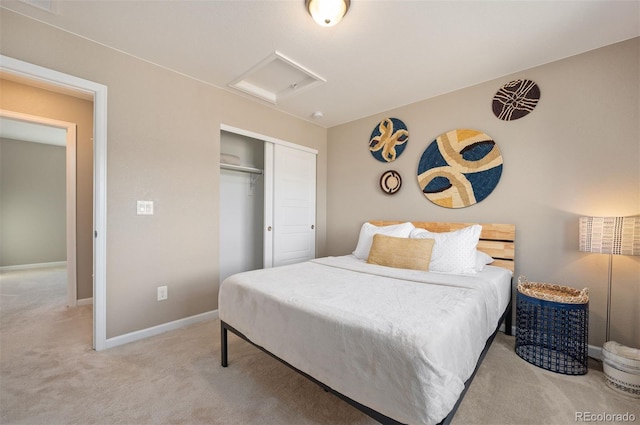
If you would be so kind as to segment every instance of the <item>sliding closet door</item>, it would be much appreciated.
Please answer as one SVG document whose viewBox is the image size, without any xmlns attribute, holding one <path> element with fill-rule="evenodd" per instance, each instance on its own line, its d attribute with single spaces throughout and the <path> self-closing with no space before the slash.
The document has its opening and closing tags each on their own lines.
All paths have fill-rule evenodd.
<svg viewBox="0 0 640 425">
<path fill-rule="evenodd" d="M 304 261 L 315 258 L 315 223 L 316 201 L 316 154 L 307 151 L 276 144 L 273 153 L 273 266 L 277 266 Z"/>
</svg>

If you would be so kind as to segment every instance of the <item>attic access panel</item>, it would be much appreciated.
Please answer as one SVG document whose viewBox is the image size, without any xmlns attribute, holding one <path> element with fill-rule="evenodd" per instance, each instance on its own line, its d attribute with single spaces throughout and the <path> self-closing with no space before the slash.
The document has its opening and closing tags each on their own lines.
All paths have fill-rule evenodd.
<svg viewBox="0 0 640 425">
<path fill-rule="evenodd" d="M 240 77 L 228 84 L 229 86 L 236 89 L 274 104 L 286 97 L 299 93 L 303 90 L 313 87 L 326 82 L 326 80 L 302 66 L 298 64 L 276 51 L 264 60 L 252 68 Z"/>
<path fill-rule="evenodd" d="M 54 7 L 54 0 L 19 0 L 22 2 L 38 8 L 41 9 L 45 10 L 49 12 L 55 12 Z"/>
</svg>

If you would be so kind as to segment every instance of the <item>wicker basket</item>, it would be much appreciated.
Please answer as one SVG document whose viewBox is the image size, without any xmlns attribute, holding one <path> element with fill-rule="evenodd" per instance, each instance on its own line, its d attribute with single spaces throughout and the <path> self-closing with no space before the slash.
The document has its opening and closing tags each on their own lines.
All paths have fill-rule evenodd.
<svg viewBox="0 0 640 425">
<path fill-rule="evenodd" d="M 528 296 L 539 299 L 556 302 L 574 304 L 584 304 L 588 302 L 589 298 L 589 291 L 587 287 L 581 290 L 561 285 L 546 283 L 530 282 L 523 276 L 518 277 L 518 291 Z"/>
<path fill-rule="evenodd" d="M 541 368 L 555 372 L 570 375 L 581 375 L 588 372 L 588 289 L 579 290 L 561 285 L 529 282 L 522 275 L 518 280 L 518 289 L 516 303 L 516 332 L 515 351 L 521 358 Z"/>
</svg>

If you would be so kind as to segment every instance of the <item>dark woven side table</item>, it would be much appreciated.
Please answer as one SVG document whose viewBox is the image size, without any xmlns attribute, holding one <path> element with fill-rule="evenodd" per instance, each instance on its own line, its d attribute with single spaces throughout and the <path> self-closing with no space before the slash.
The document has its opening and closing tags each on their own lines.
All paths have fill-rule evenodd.
<svg viewBox="0 0 640 425">
<path fill-rule="evenodd" d="M 588 349 L 588 289 L 579 290 L 565 286 L 545 283 L 527 282 L 520 276 L 518 286 L 516 305 L 516 334 L 515 351 L 523 359 L 537 366 L 550 371 L 570 375 L 582 375 L 587 373 Z"/>
</svg>

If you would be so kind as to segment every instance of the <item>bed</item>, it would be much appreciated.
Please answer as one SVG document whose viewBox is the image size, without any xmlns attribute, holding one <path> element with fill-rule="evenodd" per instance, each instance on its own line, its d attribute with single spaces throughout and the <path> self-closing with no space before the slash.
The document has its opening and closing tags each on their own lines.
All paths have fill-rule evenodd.
<svg viewBox="0 0 640 425">
<path fill-rule="evenodd" d="M 357 247 L 351 255 L 321 258 L 302 263 L 241 273 L 228 277 L 221 285 L 219 295 L 219 312 L 221 327 L 221 365 L 228 366 L 227 331 L 232 332 L 266 352 L 381 423 L 426 425 L 450 422 L 502 322 L 508 334 L 511 329 L 511 299 L 515 252 L 515 226 L 506 224 L 495 224 L 371 221 L 362 225 Z M 431 271 L 370 263 L 381 245 L 386 230 L 386 242 L 415 243 L 408 240 L 421 239 L 432 242 Z M 438 259 L 460 264 L 454 257 L 460 255 L 467 262 L 468 240 L 462 248 L 450 241 L 461 240 L 459 234 L 470 235 L 471 228 L 477 233 L 473 249 L 475 261 L 472 269 L 439 269 L 436 265 Z M 479 264 L 480 255 L 491 258 Z M 446 254 L 443 247 L 454 250 Z"/>
</svg>

